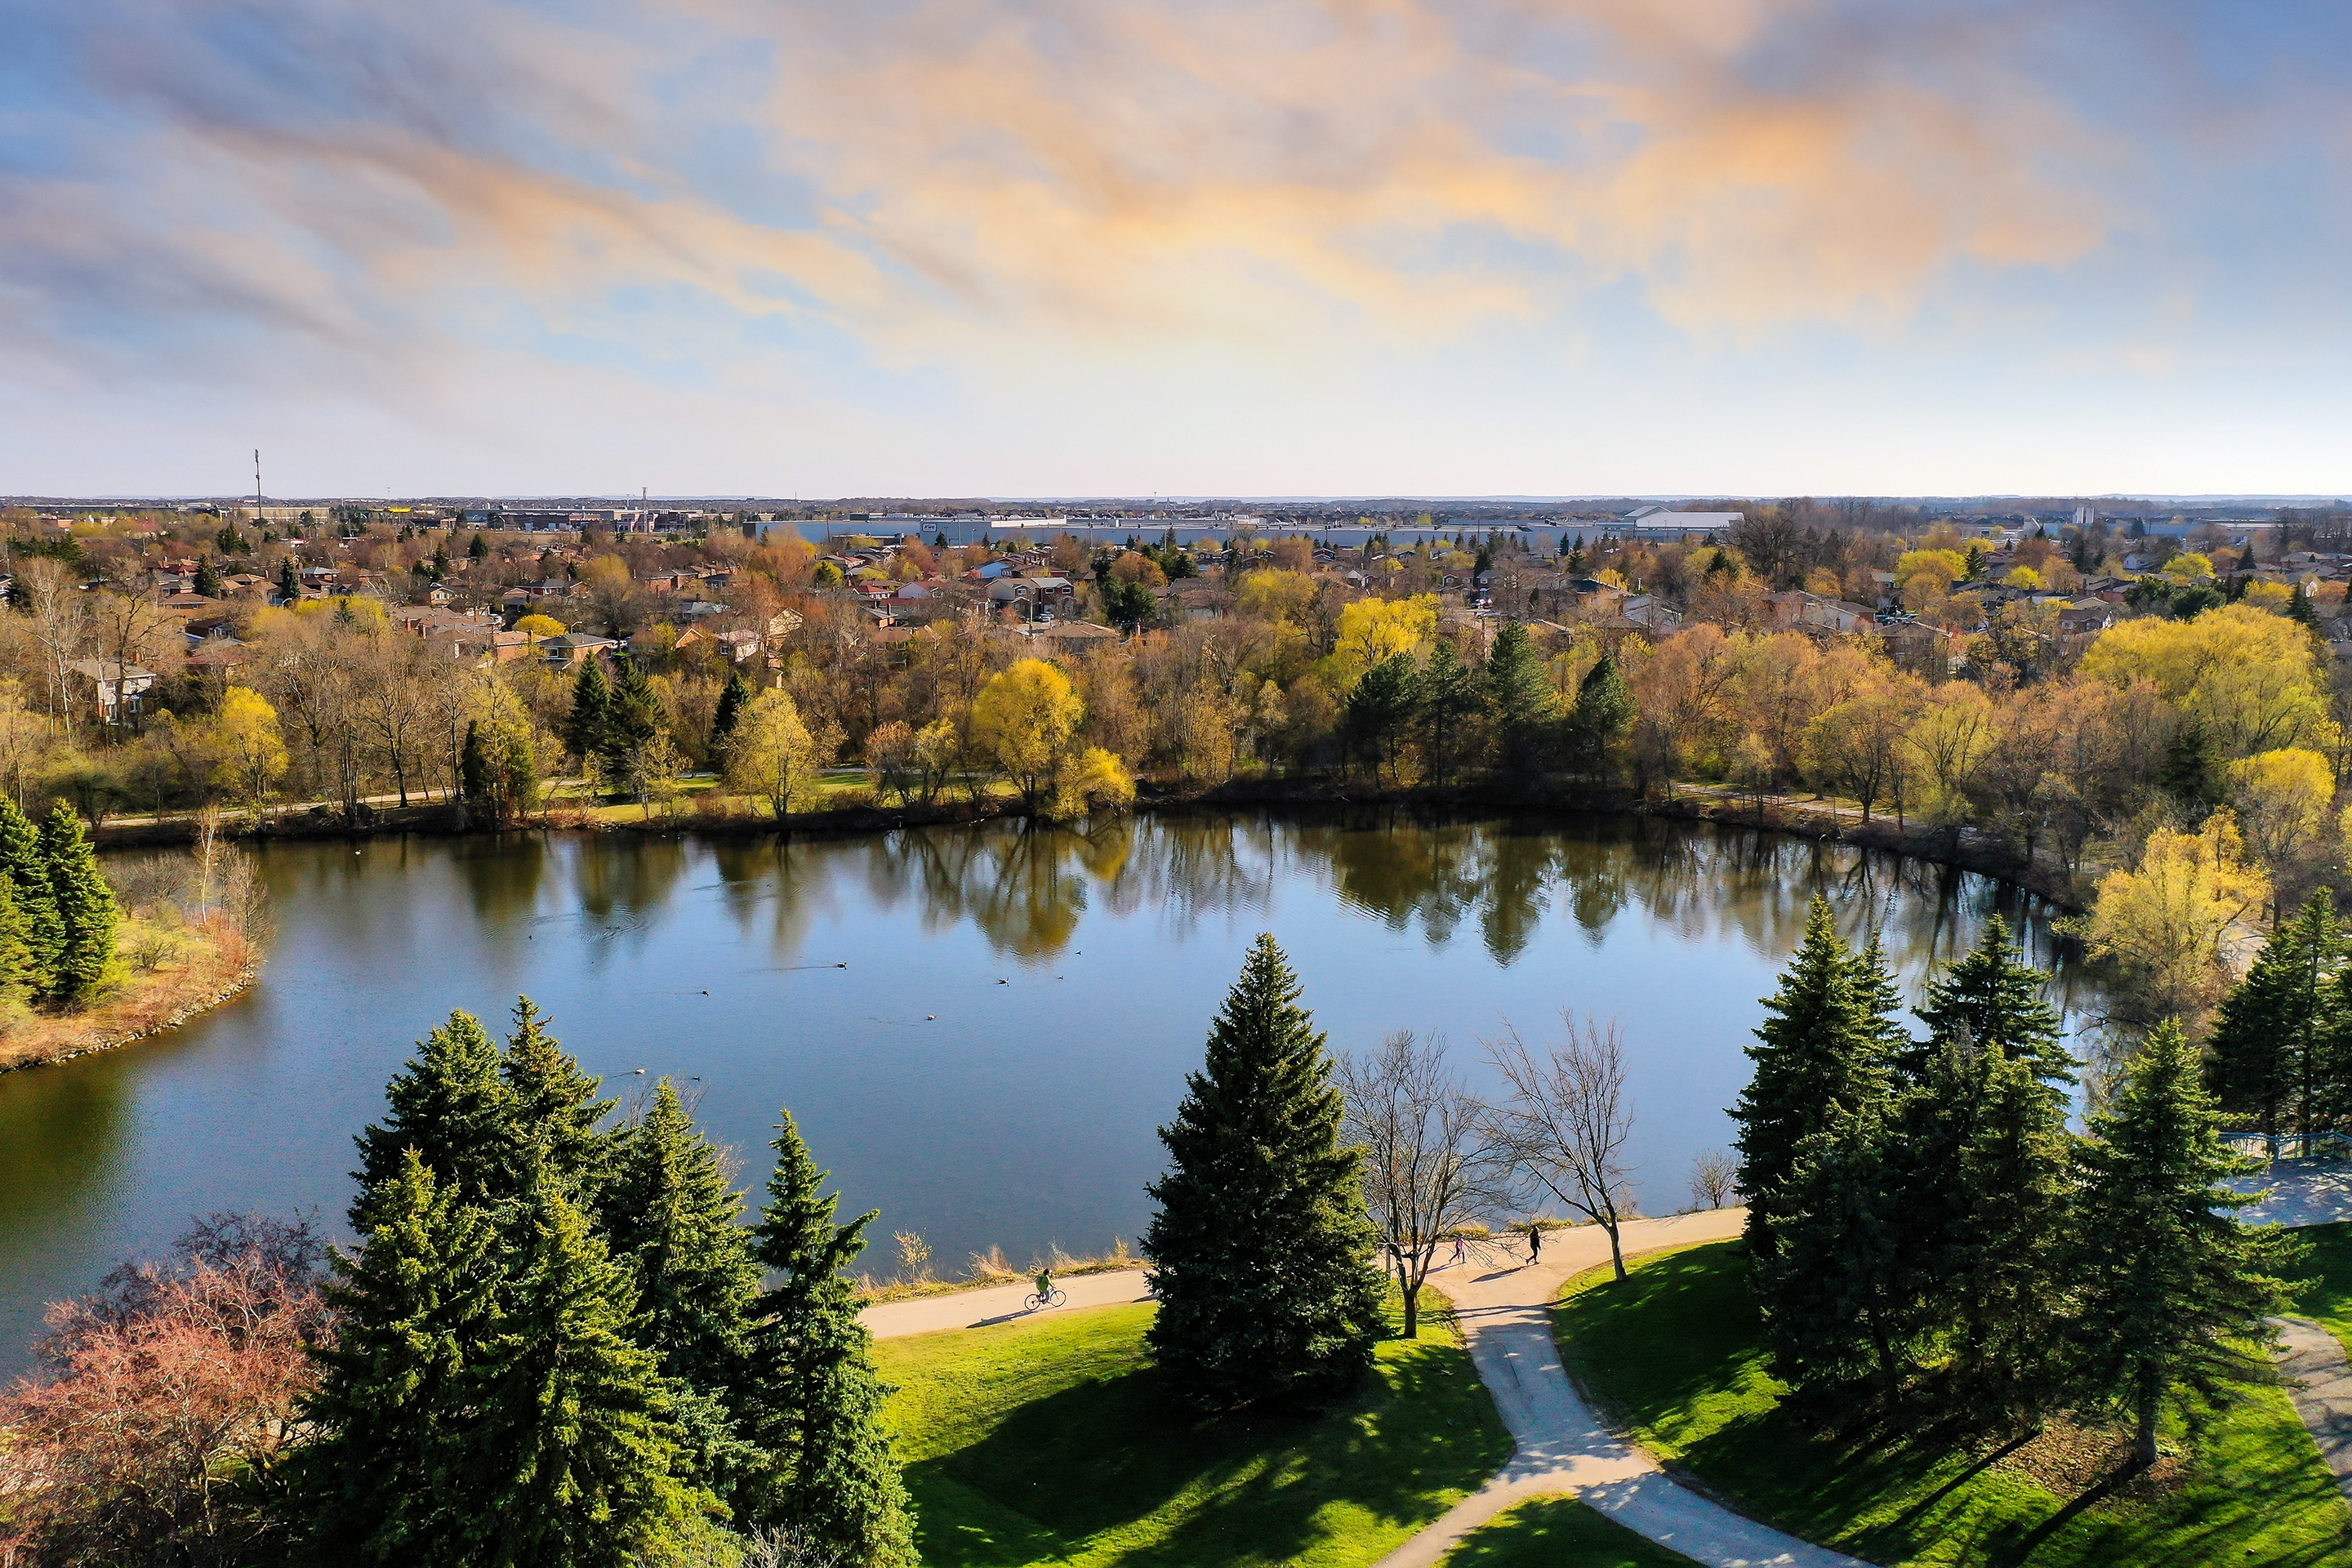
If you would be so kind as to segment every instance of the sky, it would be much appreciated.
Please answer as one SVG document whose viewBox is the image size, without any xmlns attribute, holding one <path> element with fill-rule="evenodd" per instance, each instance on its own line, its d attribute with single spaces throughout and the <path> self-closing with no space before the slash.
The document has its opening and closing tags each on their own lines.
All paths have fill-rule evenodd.
<svg viewBox="0 0 2352 1568">
<path fill-rule="evenodd" d="M 933 495 L 2351 493 L 2352 11 L 2284 0 L 0 0 L 0 493 L 160 495 L 249 492 L 255 447 L 270 494 Z"/>
</svg>

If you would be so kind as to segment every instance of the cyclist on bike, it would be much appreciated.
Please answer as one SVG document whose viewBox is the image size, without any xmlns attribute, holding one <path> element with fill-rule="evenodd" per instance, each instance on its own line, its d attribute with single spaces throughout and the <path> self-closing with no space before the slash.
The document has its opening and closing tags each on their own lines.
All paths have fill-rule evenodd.
<svg viewBox="0 0 2352 1568">
<path fill-rule="evenodd" d="M 1053 1283 L 1050 1268 L 1042 1268 L 1035 1279 L 1036 1296 L 1041 1306 L 1049 1305 L 1053 1288 Z"/>
</svg>

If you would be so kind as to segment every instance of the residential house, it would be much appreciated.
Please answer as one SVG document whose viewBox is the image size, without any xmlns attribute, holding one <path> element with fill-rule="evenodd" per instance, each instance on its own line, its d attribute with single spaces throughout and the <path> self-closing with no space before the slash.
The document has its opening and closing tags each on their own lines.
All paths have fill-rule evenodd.
<svg viewBox="0 0 2352 1568">
<path fill-rule="evenodd" d="M 125 665 L 116 661 L 78 660 L 68 665 L 68 670 L 83 683 L 88 699 L 93 701 L 104 724 L 135 723 L 143 711 L 145 697 L 158 679 L 154 672 L 138 665 Z"/>
</svg>

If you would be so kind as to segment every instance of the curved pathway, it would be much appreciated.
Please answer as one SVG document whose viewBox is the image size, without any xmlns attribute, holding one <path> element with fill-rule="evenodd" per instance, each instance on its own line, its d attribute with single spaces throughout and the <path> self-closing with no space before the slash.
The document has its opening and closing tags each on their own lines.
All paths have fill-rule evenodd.
<svg viewBox="0 0 2352 1568">
<path fill-rule="evenodd" d="M 1637 1533 L 1711 1568 L 1870 1568 L 1860 1560 L 1803 1542 L 1735 1513 L 1665 1474 L 1644 1450 L 1607 1427 L 1578 1392 L 1561 1363 L 1550 1329 L 1549 1307 L 1566 1279 L 1609 1260 L 1608 1237 L 1597 1226 L 1547 1233 L 1542 1265 L 1526 1266 L 1517 1246 L 1486 1245 L 1471 1266 L 1433 1277 L 1453 1301 L 1472 1355 L 1517 1445 L 1512 1459 L 1488 1484 L 1384 1559 L 1377 1568 L 1433 1568 L 1475 1528 L 1530 1497 L 1569 1492 Z M 1621 1233 L 1626 1255 L 1738 1236 L 1745 1221 L 1744 1208 L 1628 1222 Z"/>
<path fill-rule="evenodd" d="M 2352 1367 L 2341 1341 L 2319 1324 L 2298 1318 L 2273 1319 L 2281 1331 L 2283 1356 L 2281 1366 L 2299 1416 L 2312 1435 L 2347 1502 L 2352 1502 Z"/>
<path fill-rule="evenodd" d="M 869 1306 L 861 1311 L 861 1321 L 877 1340 L 952 1329 L 985 1327 L 1035 1315 L 1023 1311 L 1022 1300 L 1034 1290 L 1033 1283 L 1025 1280 L 1013 1284 L 951 1292 L 935 1296 Z M 1137 1269 L 1057 1278 L 1056 1285 L 1067 1293 L 1068 1302 L 1055 1311 L 1149 1300 L 1147 1272 Z"/>
</svg>

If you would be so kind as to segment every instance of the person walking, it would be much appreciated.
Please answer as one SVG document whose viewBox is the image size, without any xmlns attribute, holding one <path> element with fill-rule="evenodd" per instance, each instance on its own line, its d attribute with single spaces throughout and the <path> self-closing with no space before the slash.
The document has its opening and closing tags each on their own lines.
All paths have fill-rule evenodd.
<svg viewBox="0 0 2352 1568">
<path fill-rule="evenodd" d="M 1542 1230 L 1539 1222 L 1531 1220 L 1529 1226 L 1529 1248 L 1528 1266 L 1532 1267 L 1539 1264 L 1542 1237 Z"/>
<path fill-rule="evenodd" d="M 1459 1267 L 1466 1263 L 1466 1239 L 1458 1234 L 1454 1238 L 1453 1266 Z"/>
</svg>

